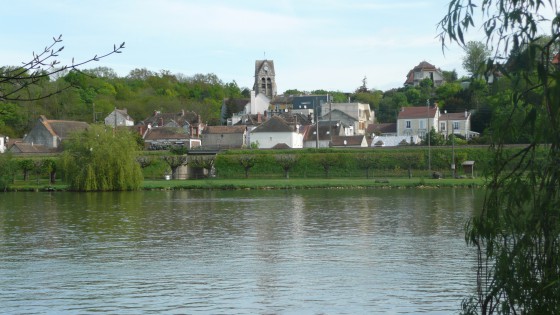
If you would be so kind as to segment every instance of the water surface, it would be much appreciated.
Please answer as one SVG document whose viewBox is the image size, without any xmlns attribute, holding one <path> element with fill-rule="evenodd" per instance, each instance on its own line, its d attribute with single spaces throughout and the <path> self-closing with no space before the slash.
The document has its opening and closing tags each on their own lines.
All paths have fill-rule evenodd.
<svg viewBox="0 0 560 315">
<path fill-rule="evenodd" d="M 481 192 L 468 189 L 392 190 L 218 191 L 151 191 L 116 193 L 0 193 L 0 312 L 7 314 L 371 314 L 457 314 L 462 299 L 474 290 L 474 254 L 464 243 L 463 224 L 481 201 Z"/>
</svg>

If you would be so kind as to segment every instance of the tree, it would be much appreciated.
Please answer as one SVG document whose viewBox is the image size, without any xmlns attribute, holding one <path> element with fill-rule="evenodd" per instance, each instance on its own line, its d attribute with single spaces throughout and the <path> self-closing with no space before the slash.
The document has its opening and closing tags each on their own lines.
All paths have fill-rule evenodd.
<svg viewBox="0 0 560 315">
<path fill-rule="evenodd" d="M 124 47 L 124 42 L 119 46 L 114 45 L 113 50 L 102 55 L 97 55 L 87 60 L 79 62 L 73 62 L 69 65 L 61 65 L 57 58 L 64 48 L 64 46 L 59 47 L 62 40 L 62 34 L 57 38 L 53 38 L 53 42 L 38 54 L 34 53 L 31 60 L 18 67 L 3 70 L 0 76 L 0 101 L 26 101 L 37 100 L 47 98 L 64 90 L 70 87 L 70 84 L 58 90 L 30 94 L 28 92 L 31 88 L 41 83 L 41 81 L 48 80 L 51 76 L 71 70 L 78 70 L 80 67 L 93 61 L 97 61 L 110 55 L 121 52 Z"/>
<path fill-rule="evenodd" d="M 470 41 L 466 43 L 464 48 L 465 54 L 462 61 L 463 68 L 473 77 L 479 77 L 483 76 L 486 72 L 485 67 L 487 61 L 490 56 L 490 51 L 483 42 L 477 41 Z"/>
<path fill-rule="evenodd" d="M 321 165 L 325 173 L 325 177 L 329 179 L 329 173 L 331 168 L 336 165 L 340 164 L 340 162 L 337 155 L 331 154 L 321 154 L 318 161 L 319 165 Z"/>
<path fill-rule="evenodd" d="M 357 161 L 358 167 L 365 170 L 366 178 L 370 179 L 369 178 L 369 173 L 370 169 L 375 167 L 378 163 L 378 158 L 372 154 L 364 153 L 357 156 Z"/>
<path fill-rule="evenodd" d="M 507 0 L 487 0 L 477 4 L 470 0 L 451 0 L 447 14 L 440 22 L 442 47 L 453 42 L 465 47 L 464 35 L 474 24 L 476 13 L 484 16 L 482 28 L 487 37 L 486 41 L 494 45 L 493 56 L 487 64 L 496 66 L 510 81 L 510 91 L 505 103 L 500 104 L 504 113 L 494 114 L 491 122 L 493 159 L 488 171 L 489 181 L 485 200 L 481 211 L 470 219 L 466 226 L 466 240 L 477 252 L 477 293 L 463 302 L 463 314 L 560 314 L 560 200 L 560 100 L 560 70 L 550 63 L 560 35 L 560 19 L 549 20 L 542 12 L 557 12 L 556 1 L 548 0 L 525 1 Z M 504 147 L 506 139 L 514 137 L 521 130 L 527 133 L 527 145 L 514 152 Z M 542 44 L 540 30 L 550 30 L 549 40 Z"/>
<path fill-rule="evenodd" d="M 115 129 L 102 125 L 91 125 L 87 131 L 75 134 L 65 143 L 62 158 L 62 170 L 65 180 L 70 184 L 70 189 L 80 191 L 112 191 L 135 190 L 140 187 L 142 180 L 142 174 L 140 166 L 136 160 L 138 149 L 134 135 L 127 130 Z"/>
<path fill-rule="evenodd" d="M 187 162 L 187 156 L 185 155 L 172 155 L 168 156 L 163 156 L 162 159 L 164 161 L 168 164 L 171 170 L 171 174 L 173 179 L 178 179 L 178 175 L 177 171 L 179 167 L 186 164 Z"/>
<path fill-rule="evenodd" d="M 13 158 L 12 154 L 9 152 L 7 153 L 0 154 L 0 190 L 5 191 L 8 189 L 10 184 L 13 184 L 18 166 L 16 161 Z"/>
<path fill-rule="evenodd" d="M 190 157 L 188 162 L 189 166 L 193 168 L 193 169 L 206 170 L 206 177 L 211 176 L 215 163 L 215 156 L 207 156 L 209 157 L 201 156 L 195 156 L 191 158 Z"/>
<path fill-rule="evenodd" d="M 23 180 L 26 181 L 28 180 L 29 176 L 29 172 L 33 170 L 35 167 L 34 161 L 31 159 L 22 159 L 18 161 L 19 170 L 20 169 L 23 173 Z"/>
<path fill-rule="evenodd" d="M 249 171 L 256 163 L 256 157 L 253 155 L 241 155 L 240 157 L 239 155 L 238 161 L 243 168 L 245 172 L 245 178 L 248 178 L 249 176 Z"/>
<path fill-rule="evenodd" d="M 47 158 L 42 160 L 40 165 L 41 171 L 49 175 L 49 183 L 51 184 L 55 184 L 56 180 L 56 174 L 58 166 L 57 164 L 58 164 L 56 160 L 52 158 Z"/>
<path fill-rule="evenodd" d="M 289 172 L 297 163 L 298 159 L 296 155 L 292 154 L 284 154 L 280 155 L 274 156 L 277 163 L 281 166 L 284 171 L 285 178 L 289 180 Z"/>
</svg>

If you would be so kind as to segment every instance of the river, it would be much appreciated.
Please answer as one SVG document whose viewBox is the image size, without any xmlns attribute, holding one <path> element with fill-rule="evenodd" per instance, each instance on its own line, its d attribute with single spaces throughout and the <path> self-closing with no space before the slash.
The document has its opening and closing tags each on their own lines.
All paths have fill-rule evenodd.
<svg viewBox="0 0 560 315">
<path fill-rule="evenodd" d="M 0 314 L 372 314 L 458 314 L 461 300 L 473 292 L 475 281 L 475 253 L 465 245 L 463 228 L 465 222 L 482 202 L 482 192 L 475 189 L 426 189 L 342 190 L 201 191 L 149 191 L 112 193 L 22 192 L 0 194 Z"/>
</svg>

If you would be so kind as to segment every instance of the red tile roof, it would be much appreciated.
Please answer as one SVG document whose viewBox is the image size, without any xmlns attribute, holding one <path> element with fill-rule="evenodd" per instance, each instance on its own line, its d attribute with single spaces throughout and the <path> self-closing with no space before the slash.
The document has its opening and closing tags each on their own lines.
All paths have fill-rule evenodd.
<svg viewBox="0 0 560 315">
<path fill-rule="evenodd" d="M 398 118 L 399 119 L 411 119 L 430 118 L 434 118 L 439 110 L 437 106 L 433 106 L 429 107 L 429 109 L 425 106 L 416 106 L 412 107 L 403 107 L 399 113 Z"/>
</svg>

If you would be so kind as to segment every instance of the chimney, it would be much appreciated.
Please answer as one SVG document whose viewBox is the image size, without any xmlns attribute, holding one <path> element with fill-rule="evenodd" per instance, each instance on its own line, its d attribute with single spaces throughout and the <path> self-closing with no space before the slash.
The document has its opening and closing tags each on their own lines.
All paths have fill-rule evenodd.
<svg viewBox="0 0 560 315">
<path fill-rule="evenodd" d="M 262 123 L 262 117 L 260 112 L 258 113 L 257 114 L 257 123 L 260 123 L 258 124 Z"/>
<path fill-rule="evenodd" d="M 181 109 L 181 117 L 185 116 L 185 112 L 184 109 Z"/>
<path fill-rule="evenodd" d="M 466 119 L 468 116 L 468 112 L 465 108 L 465 110 L 464 114 Z"/>
</svg>

